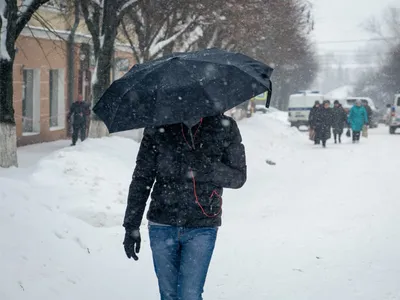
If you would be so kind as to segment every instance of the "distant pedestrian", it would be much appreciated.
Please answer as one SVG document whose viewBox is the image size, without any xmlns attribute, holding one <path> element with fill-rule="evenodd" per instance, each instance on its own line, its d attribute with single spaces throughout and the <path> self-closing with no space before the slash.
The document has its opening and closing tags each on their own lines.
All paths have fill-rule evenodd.
<svg viewBox="0 0 400 300">
<path fill-rule="evenodd" d="M 348 119 L 348 123 L 349 123 L 352 129 L 353 133 L 353 143 L 358 143 L 360 140 L 360 134 L 363 129 L 364 125 L 368 124 L 368 117 L 366 109 L 365 109 L 360 100 L 357 100 L 356 104 L 351 108 Z"/>
<path fill-rule="evenodd" d="M 79 95 L 77 100 L 71 106 L 67 117 L 70 122 L 72 122 L 72 142 L 71 146 L 75 146 L 79 136 L 80 136 L 81 141 L 84 141 L 86 137 L 86 126 L 88 117 L 90 114 L 90 108 L 88 104 L 83 101 L 82 95 Z"/>
<path fill-rule="evenodd" d="M 368 123 L 366 124 L 371 125 L 372 123 L 373 111 L 371 107 L 369 106 L 368 101 L 364 100 L 363 99 L 362 103 L 367 113 Z"/>
<path fill-rule="evenodd" d="M 388 127 L 390 124 L 390 123 L 392 112 L 392 104 L 387 104 L 386 107 L 385 119 L 385 123 Z"/>
<path fill-rule="evenodd" d="M 332 110 L 332 118 L 333 116 L 332 125 L 333 130 L 335 145 L 337 142 L 341 143 L 341 138 L 345 124 L 347 121 L 347 113 L 337 99 L 334 102 L 334 107 Z"/>
<path fill-rule="evenodd" d="M 322 108 L 319 109 L 316 114 L 315 121 L 315 129 L 316 133 L 315 138 L 315 144 L 319 144 L 321 140 L 323 148 L 327 147 L 326 146 L 326 142 L 331 138 L 332 114 L 332 109 L 330 108 L 330 104 L 328 101 L 324 101 L 323 104 Z"/>
<path fill-rule="evenodd" d="M 313 137 L 315 144 L 317 144 L 317 140 L 315 138 L 316 117 L 318 112 L 321 108 L 321 105 L 319 101 L 315 101 L 315 103 L 310 112 L 309 117 L 309 122 L 310 138 Z"/>
</svg>

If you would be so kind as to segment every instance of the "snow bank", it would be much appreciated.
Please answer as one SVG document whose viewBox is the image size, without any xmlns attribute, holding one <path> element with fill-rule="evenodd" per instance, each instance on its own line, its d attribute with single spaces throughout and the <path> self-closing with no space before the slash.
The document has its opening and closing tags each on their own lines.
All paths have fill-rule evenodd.
<svg viewBox="0 0 400 300">
<path fill-rule="evenodd" d="M 21 174 L 20 179 L 9 179 L 4 172 L 0 173 L 0 229 L 0 263 L 2 271 L 0 278 L 0 299 L 5 300 L 32 299 L 127 299 L 126 288 L 130 282 L 141 275 L 130 268 L 122 249 L 123 231 L 121 226 L 125 207 L 127 191 L 134 166 L 138 144 L 129 138 L 113 137 L 88 141 L 75 147 L 70 147 L 54 152 L 40 161 L 31 175 Z M 153 281 L 151 268 L 141 272 Z M 114 277 L 122 271 L 127 278 L 118 279 Z M 147 292 L 138 293 L 138 298 L 146 299 Z M 148 253 L 142 256 L 150 259 Z"/>
<path fill-rule="evenodd" d="M 127 193 L 139 144 L 129 138 L 115 137 L 89 140 L 75 147 L 67 147 L 52 153 L 38 162 L 32 173 L 12 179 L 0 176 L 0 237 L 0 263 L 3 275 L 0 281 L 0 299 L 8 300 L 29 299 L 128 299 L 130 290 L 148 285 L 149 280 L 154 288 L 150 292 L 143 289 L 134 299 L 157 299 L 156 284 L 152 269 L 149 250 L 145 246 L 141 260 L 134 265 L 125 258 L 121 244 L 123 237 L 122 221 L 125 209 Z M 280 159 L 278 154 L 283 147 L 287 147 L 288 140 L 302 137 L 299 133 L 288 126 L 278 111 L 265 116 L 258 115 L 241 123 L 242 131 L 249 157 L 265 160 L 264 149 L 271 159 Z M 142 284 L 135 284 L 131 289 L 127 288 L 135 277 L 142 276 Z M 256 167 L 258 163 L 253 159 L 249 159 L 249 164 Z M 248 145 L 258 143 L 257 149 Z M 120 274 L 124 274 L 121 279 L 114 278 Z M 235 195 L 230 190 L 227 194 Z M 260 135 L 260 131 L 268 134 Z M 1 176 L 7 175 L 2 171 Z"/>
<path fill-rule="evenodd" d="M 291 299 L 308 300 L 333 299 L 356 300 L 399 299 L 400 259 L 400 229 L 397 225 L 400 206 L 397 195 L 397 179 L 383 166 L 388 165 L 396 169 L 400 168 L 400 161 L 392 160 L 400 146 L 400 141 L 371 133 L 370 138 L 359 145 L 328 145 L 328 149 L 311 146 L 305 134 L 289 127 L 285 113 L 273 112 L 243 120 L 239 124 L 246 149 L 248 164 L 248 181 L 242 189 L 224 192 L 224 217 L 206 286 L 205 299 L 240 300 Z M 34 168 L 14 170 L 11 177 L 8 172 L 0 172 L 0 300 L 51 299 L 64 300 L 159 299 L 156 280 L 153 270 L 145 220 L 142 229 L 142 248 L 139 262 L 127 261 L 122 246 L 124 231 L 121 227 L 128 187 L 139 145 L 131 139 L 115 136 L 107 138 L 86 141 L 75 147 L 58 150 L 43 158 Z M 338 180 L 342 183 L 339 190 L 333 183 Z M 374 138 L 379 140 L 374 148 Z M 277 164 L 270 165 L 267 160 Z"/>
</svg>

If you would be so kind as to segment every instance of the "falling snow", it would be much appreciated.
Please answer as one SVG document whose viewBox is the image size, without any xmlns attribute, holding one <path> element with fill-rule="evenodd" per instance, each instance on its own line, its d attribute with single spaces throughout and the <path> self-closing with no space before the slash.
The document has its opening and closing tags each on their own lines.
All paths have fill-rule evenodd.
<svg viewBox="0 0 400 300">
<path fill-rule="evenodd" d="M 394 159 L 400 146 L 400 139 L 387 139 L 386 128 L 371 130 L 369 139 L 364 139 L 360 145 L 353 146 L 347 139 L 343 145 L 328 144 L 328 149 L 315 148 L 307 141 L 307 136 L 286 124 L 287 113 L 276 112 L 247 119 L 239 123 L 247 154 L 248 181 L 241 190 L 225 190 L 223 223 L 207 280 L 204 299 L 294 299 L 320 300 L 327 290 L 332 299 L 360 299 L 364 300 L 389 299 L 386 295 L 397 295 L 399 272 L 397 265 L 400 230 L 398 223 L 397 179 L 389 170 L 400 168 L 400 161 Z M 0 170 L 0 219 L 3 223 L 0 227 L 0 264 L 5 275 L 0 282 L 0 298 L 17 300 L 28 299 L 54 299 L 54 295 L 65 295 L 69 299 L 86 300 L 88 295 L 99 300 L 128 299 L 133 292 L 136 299 L 159 300 L 145 220 L 141 229 L 143 243 L 139 262 L 127 261 L 122 244 L 124 233 L 121 225 L 126 206 L 125 202 L 139 145 L 130 138 L 115 137 L 89 140 L 74 148 L 67 147 L 52 153 L 59 142 L 20 148 L 21 169 Z M 337 181 L 344 183 L 333 193 L 326 192 L 330 183 Z M 34 162 L 34 149 L 47 153 L 38 163 Z M 370 176 L 367 170 L 372 170 L 380 176 Z M 346 161 L 345 173 L 342 165 L 337 161 Z M 375 188 L 379 185 L 385 186 L 384 190 Z M 36 245 L 27 250 L 26 245 Z M 335 280 L 325 280 L 326 276 Z"/>
</svg>

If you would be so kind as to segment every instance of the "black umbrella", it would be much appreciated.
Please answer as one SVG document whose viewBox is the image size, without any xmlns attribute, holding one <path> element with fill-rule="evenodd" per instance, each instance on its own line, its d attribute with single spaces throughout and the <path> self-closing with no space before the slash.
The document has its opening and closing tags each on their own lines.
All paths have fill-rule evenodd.
<svg viewBox="0 0 400 300">
<path fill-rule="evenodd" d="M 111 133 L 121 131 L 151 126 L 157 126 L 178 123 L 188 120 L 220 114 L 265 91 L 269 91 L 266 106 L 269 106 L 272 88 L 270 79 L 273 69 L 266 65 L 245 55 L 238 53 L 233 53 L 217 49 L 207 49 L 202 51 L 187 53 L 177 53 L 159 59 L 134 66 L 131 70 L 120 79 L 116 80 L 105 92 L 92 110 L 103 120 Z"/>
</svg>

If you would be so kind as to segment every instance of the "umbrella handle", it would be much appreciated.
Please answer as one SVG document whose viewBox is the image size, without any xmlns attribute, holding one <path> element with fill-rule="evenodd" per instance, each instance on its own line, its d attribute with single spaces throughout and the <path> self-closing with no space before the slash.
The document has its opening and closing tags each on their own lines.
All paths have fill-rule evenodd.
<svg viewBox="0 0 400 300">
<path fill-rule="evenodd" d="M 270 89 L 268 91 L 267 98 L 265 106 L 267 108 L 269 108 L 271 100 L 272 94 L 272 82 L 270 81 L 269 80 L 270 84 Z"/>
</svg>

